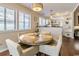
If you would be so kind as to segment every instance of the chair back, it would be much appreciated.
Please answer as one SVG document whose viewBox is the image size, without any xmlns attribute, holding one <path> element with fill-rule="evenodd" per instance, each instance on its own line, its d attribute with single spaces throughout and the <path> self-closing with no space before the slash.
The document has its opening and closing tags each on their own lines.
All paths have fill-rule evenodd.
<svg viewBox="0 0 79 59">
<path fill-rule="evenodd" d="M 18 56 L 22 54 L 22 50 L 21 46 L 17 43 L 9 39 L 6 39 L 6 44 L 10 53 L 10 55 L 14 56 Z"/>
</svg>

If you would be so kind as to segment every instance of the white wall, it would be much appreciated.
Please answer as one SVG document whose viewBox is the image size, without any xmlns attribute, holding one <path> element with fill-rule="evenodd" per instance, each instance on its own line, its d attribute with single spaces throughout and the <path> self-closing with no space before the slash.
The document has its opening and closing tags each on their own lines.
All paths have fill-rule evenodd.
<svg viewBox="0 0 79 59">
<path fill-rule="evenodd" d="M 73 30 L 73 14 L 70 14 L 65 17 L 64 18 L 63 30 L 63 34 L 64 36 L 73 38 L 74 37 Z M 68 22 L 68 24 L 65 23 Z M 68 20 L 67 21 L 67 19 L 68 19 Z"/>
</svg>

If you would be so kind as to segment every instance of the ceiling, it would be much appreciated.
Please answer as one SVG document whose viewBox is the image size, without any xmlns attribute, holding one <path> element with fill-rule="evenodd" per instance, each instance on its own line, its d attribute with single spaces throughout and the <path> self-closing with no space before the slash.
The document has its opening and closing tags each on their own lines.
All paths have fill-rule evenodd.
<svg viewBox="0 0 79 59">
<path fill-rule="evenodd" d="M 43 10 L 40 12 L 39 13 L 45 16 L 48 16 L 52 13 L 63 13 L 72 12 L 74 8 L 75 8 L 77 4 L 75 3 L 43 3 Z M 32 9 L 32 3 L 23 3 L 25 4 L 21 4 L 23 5 L 31 9 Z M 50 11 L 51 9 L 52 11 L 53 12 Z"/>
</svg>

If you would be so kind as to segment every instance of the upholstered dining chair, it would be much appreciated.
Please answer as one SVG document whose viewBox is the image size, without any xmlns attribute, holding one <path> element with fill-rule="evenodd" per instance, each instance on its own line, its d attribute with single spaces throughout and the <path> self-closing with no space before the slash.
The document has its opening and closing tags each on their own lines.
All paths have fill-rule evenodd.
<svg viewBox="0 0 79 59">
<path fill-rule="evenodd" d="M 23 49 L 19 44 L 9 39 L 6 39 L 6 44 L 10 53 L 10 55 L 15 56 L 32 56 L 37 54 L 39 49 L 39 47 L 37 46 L 32 46 L 28 48 Z"/>
<path fill-rule="evenodd" d="M 50 56 L 59 56 L 60 48 L 61 50 L 62 40 L 62 35 L 60 35 L 55 45 L 54 44 L 48 45 L 43 45 L 39 46 L 39 51 Z"/>
</svg>

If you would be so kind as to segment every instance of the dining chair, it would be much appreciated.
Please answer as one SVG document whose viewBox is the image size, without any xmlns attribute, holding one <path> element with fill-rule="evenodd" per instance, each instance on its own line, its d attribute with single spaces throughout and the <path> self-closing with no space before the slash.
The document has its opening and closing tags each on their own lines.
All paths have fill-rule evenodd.
<svg viewBox="0 0 79 59">
<path fill-rule="evenodd" d="M 6 44 L 10 53 L 10 55 L 15 56 L 33 56 L 37 54 L 39 50 L 39 47 L 37 46 L 32 46 L 24 49 L 20 46 L 21 45 L 9 39 L 6 39 Z M 26 46 L 27 46 L 27 45 L 26 44 Z"/>
</svg>

